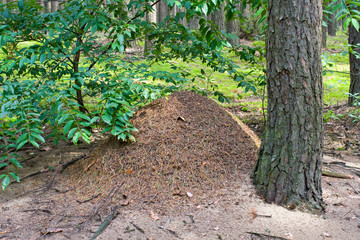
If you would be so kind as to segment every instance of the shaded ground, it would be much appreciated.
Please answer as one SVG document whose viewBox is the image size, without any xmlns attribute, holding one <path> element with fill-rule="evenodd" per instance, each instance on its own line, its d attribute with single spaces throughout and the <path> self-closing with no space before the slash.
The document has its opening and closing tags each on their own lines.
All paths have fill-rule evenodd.
<svg viewBox="0 0 360 240">
<path fill-rule="evenodd" d="M 360 181 L 357 173 L 360 169 L 360 159 L 354 155 L 348 154 L 325 156 L 324 160 L 326 169 L 350 177 L 343 179 L 323 176 L 324 199 L 327 204 L 327 211 L 323 216 L 319 216 L 264 203 L 256 194 L 248 177 L 255 158 L 255 145 L 231 116 L 212 101 L 192 93 L 177 93 L 166 100 L 162 99 L 139 111 L 134 121 L 139 131 L 136 136 L 138 142 L 130 144 L 120 144 L 112 140 L 105 140 L 98 134 L 96 142 L 91 146 L 81 143 L 79 148 L 63 143 L 58 146 L 42 146 L 42 151 L 31 149 L 22 152 L 25 158 L 21 176 L 28 176 L 32 173 L 41 173 L 25 179 L 20 183 L 11 184 L 6 192 L 0 192 L 0 239 L 90 239 L 110 216 L 113 221 L 97 239 L 307 239 L 360 239 Z M 61 173 L 63 164 L 82 156 L 87 156 Z M 108 174 L 100 174 L 105 170 Z M 92 146 L 101 146 L 95 149 Z"/>
</svg>

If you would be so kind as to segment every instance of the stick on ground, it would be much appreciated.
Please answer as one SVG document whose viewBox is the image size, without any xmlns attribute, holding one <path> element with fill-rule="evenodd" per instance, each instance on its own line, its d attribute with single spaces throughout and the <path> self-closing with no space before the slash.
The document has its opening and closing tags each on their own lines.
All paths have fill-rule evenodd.
<svg viewBox="0 0 360 240">
<path fill-rule="evenodd" d="M 99 228 L 95 233 L 90 240 L 93 240 L 97 238 L 107 227 L 115 217 L 116 217 L 117 213 L 118 206 L 115 206 L 112 210 L 110 214 L 104 221 Z"/>
</svg>

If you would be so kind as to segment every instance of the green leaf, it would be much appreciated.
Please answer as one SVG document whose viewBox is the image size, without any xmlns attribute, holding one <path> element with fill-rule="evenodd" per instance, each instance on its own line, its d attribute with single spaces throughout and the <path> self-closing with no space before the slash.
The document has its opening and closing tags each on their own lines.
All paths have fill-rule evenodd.
<svg viewBox="0 0 360 240">
<path fill-rule="evenodd" d="M 108 124 L 111 125 L 111 123 L 112 117 L 109 115 L 103 115 L 101 116 L 103 121 Z"/>
<path fill-rule="evenodd" d="M 35 54 L 31 56 L 31 64 L 34 64 L 37 59 L 37 54 L 36 56 Z"/>
<path fill-rule="evenodd" d="M 10 177 L 9 176 L 5 176 L 5 177 L 2 181 L 2 188 L 5 192 L 5 190 L 8 186 L 10 183 Z"/>
<path fill-rule="evenodd" d="M 26 56 L 25 58 L 21 58 L 19 62 L 19 68 L 21 68 L 27 60 Z"/>
<path fill-rule="evenodd" d="M 96 122 L 99 118 L 100 117 L 96 116 L 95 117 L 91 119 L 90 124 L 92 124 Z"/>
<path fill-rule="evenodd" d="M 23 168 L 23 167 L 20 163 L 16 158 L 11 158 L 9 159 L 13 165 L 19 168 Z"/>
<path fill-rule="evenodd" d="M 24 9 L 24 0 L 19 0 L 18 3 L 19 10 L 22 12 Z"/>
<path fill-rule="evenodd" d="M 16 173 L 12 172 L 9 173 L 9 174 L 12 178 L 18 182 L 20 182 L 20 178 Z"/>
<path fill-rule="evenodd" d="M 81 137 L 81 132 L 76 132 L 74 135 L 73 140 L 72 140 L 75 145 L 77 145 L 77 143 L 79 139 L 80 135 Z"/>
<path fill-rule="evenodd" d="M 90 137 L 84 132 L 82 132 L 82 136 L 83 140 L 89 144 L 90 144 Z"/>
<path fill-rule="evenodd" d="M 359 24 L 358 20 L 357 20 L 354 18 L 351 19 L 352 24 L 357 31 L 359 31 Z"/>
<path fill-rule="evenodd" d="M 69 132 L 67 137 L 68 137 L 69 140 L 74 134 L 77 129 L 78 128 L 72 128 Z"/>
<path fill-rule="evenodd" d="M 39 144 L 33 139 L 30 139 L 30 143 L 37 148 L 39 148 Z"/>
<path fill-rule="evenodd" d="M 118 40 L 121 46 L 122 44 L 123 46 L 124 40 L 124 35 L 122 34 L 118 34 Z"/>
<path fill-rule="evenodd" d="M 262 9 L 260 9 L 255 13 L 254 17 L 256 17 L 260 15 L 261 15 L 261 13 L 265 10 L 261 8 Z"/>
<path fill-rule="evenodd" d="M 32 136 L 43 142 L 45 142 L 45 140 L 40 134 L 32 132 L 31 135 Z"/>
<path fill-rule="evenodd" d="M 77 113 L 76 116 L 85 120 L 89 121 L 90 122 L 91 121 L 90 117 L 82 113 Z"/>
<path fill-rule="evenodd" d="M 8 165 L 7 163 L 0 163 L 0 168 L 4 167 Z"/>
<path fill-rule="evenodd" d="M 70 120 L 70 121 L 65 124 L 67 125 L 65 125 L 63 130 L 63 134 L 66 135 L 66 134 L 70 129 L 74 122 L 74 120 Z"/>
<path fill-rule="evenodd" d="M 66 113 L 67 114 L 65 114 L 59 119 L 58 124 L 58 125 L 62 124 L 65 120 L 67 120 L 70 115 Z"/>
<path fill-rule="evenodd" d="M 351 20 L 351 18 L 347 18 L 344 23 L 344 29 L 347 29 Z"/>
<path fill-rule="evenodd" d="M 45 62 L 46 58 L 46 54 L 42 54 L 40 57 L 40 62 L 41 64 Z"/>
<path fill-rule="evenodd" d="M 28 141 L 28 139 L 25 140 L 18 144 L 18 147 L 17 145 L 16 150 L 18 150 L 25 145 Z"/>
<path fill-rule="evenodd" d="M 17 143 L 19 143 L 27 139 L 28 137 L 28 133 L 27 132 L 23 134 L 17 139 Z"/>
<path fill-rule="evenodd" d="M 202 7 L 202 11 L 206 16 L 208 12 L 208 7 L 206 3 L 204 3 Z"/>
</svg>

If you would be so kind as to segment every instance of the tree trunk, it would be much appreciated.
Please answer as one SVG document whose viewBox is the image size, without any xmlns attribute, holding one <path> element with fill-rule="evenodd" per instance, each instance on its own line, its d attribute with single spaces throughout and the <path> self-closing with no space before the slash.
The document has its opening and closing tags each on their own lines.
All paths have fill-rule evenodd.
<svg viewBox="0 0 360 240">
<path fill-rule="evenodd" d="M 151 41 L 146 34 L 145 38 L 144 51 L 144 55 L 148 55 L 150 51 L 152 46 L 152 42 Z M 147 12 L 145 16 L 146 20 L 146 21 L 150 22 L 154 22 L 154 18 L 153 15 L 155 15 L 151 12 Z"/>
<path fill-rule="evenodd" d="M 45 12 L 51 12 L 50 0 L 44 0 L 44 4 Z"/>
<path fill-rule="evenodd" d="M 163 21 L 169 14 L 169 8 L 166 4 L 165 2 L 161 1 L 157 4 L 157 23 L 159 23 Z"/>
<path fill-rule="evenodd" d="M 210 14 L 210 19 L 221 31 L 226 30 L 225 25 L 225 17 L 224 8 L 222 5 L 220 10 L 216 10 L 214 13 Z"/>
<path fill-rule="evenodd" d="M 241 32 L 240 22 L 237 16 L 236 18 L 225 23 L 226 31 L 229 33 L 235 34 L 235 35 L 239 36 L 240 30 Z M 232 44 L 238 44 L 240 43 L 240 39 L 233 39 L 235 40 L 229 39 L 229 42 Z M 242 9 L 242 4 L 240 3 L 238 3 L 237 6 L 238 9 Z"/>
<path fill-rule="evenodd" d="M 321 44 L 322 48 L 326 48 L 327 44 L 327 27 L 323 25 L 322 28 L 322 33 Z"/>
<path fill-rule="evenodd" d="M 322 26 L 322 33 L 321 44 L 322 48 L 326 48 L 327 38 L 327 27 L 323 25 Z M 323 16 L 323 21 L 326 21 L 324 17 Z M 323 10 L 325 10 L 325 8 L 323 5 Z"/>
<path fill-rule="evenodd" d="M 51 1 L 51 12 L 53 12 L 57 11 L 57 1 L 53 0 L 49 0 Z"/>
<path fill-rule="evenodd" d="M 329 36 L 336 36 L 336 27 L 335 14 L 329 14 L 329 16 L 328 16 L 330 20 L 327 21 L 328 28 L 328 32 Z"/>
<path fill-rule="evenodd" d="M 267 45 L 267 89 L 268 95 L 267 118 L 267 124 L 259 154 L 258 160 L 252 173 L 253 181 L 259 194 L 265 198 L 267 202 L 273 202 L 286 205 L 291 204 L 309 203 L 314 208 L 323 209 L 321 181 L 323 134 L 322 118 L 323 114 L 323 97 L 321 51 L 322 0 L 268 0 L 269 7 Z"/>
<path fill-rule="evenodd" d="M 353 105 L 355 99 L 353 95 L 358 94 L 360 94 L 360 59 L 357 59 L 354 55 L 350 53 L 349 55 L 350 71 L 350 85 L 349 92 L 351 95 L 349 96 L 348 103 L 349 105 Z M 349 36 L 348 41 L 349 45 L 354 45 L 360 43 L 360 34 L 350 23 L 349 28 Z M 358 48 L 353 48 L 353 50 L 359 53 L 360 53 L 360 49 Z"/>
</svg>

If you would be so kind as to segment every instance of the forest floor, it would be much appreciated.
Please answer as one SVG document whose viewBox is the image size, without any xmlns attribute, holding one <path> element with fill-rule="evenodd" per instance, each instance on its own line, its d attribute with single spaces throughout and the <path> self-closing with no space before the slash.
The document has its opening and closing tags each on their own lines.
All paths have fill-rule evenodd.
<svg viewBox="0 0 360 240">
<path fill-rule="evenodd" d="M 330 119 L 325 125 L 325 140 L 324 171 L 340 173 L 342 178 L 323 176 L 323 195 L 327 211 L 321 215 L 302 209 L 291 209 L 266 203 L 257 196 L 249 176 L 256 157 L 257 143 L 248 128 L 242 127 L 222 108 L 213 101 L 192 93 L 178 93 L 165 99 L 160 99 L 139 111 L 133 121 L 139 131 L 135 135 L 137 142 L 125 144 L 97 133 L 91 145 L 80 143 L 78 147 L 64 142 L 57 145 L 43 144 L 40 149 L 28 148 L 22 151 L 24 169 L 20 170 L 21 183 L 12 183 L 5 192 L 0 192 L 0 239 L 90 239 L 99 233 L 98 239 L 296 239 L 338 239 L 355 240 L 360 238 L 360 165 L 359 126 L 345 119 Z M 262 132 L 261 118 L 232 107 L 229 111 L 245 120 L 258 135 Z M 333 112 L 339 113 L 348 111 L 346 106 L 333 106 Z M 68 162 L 76 162 L 68 166 Z"/>
</svg>

